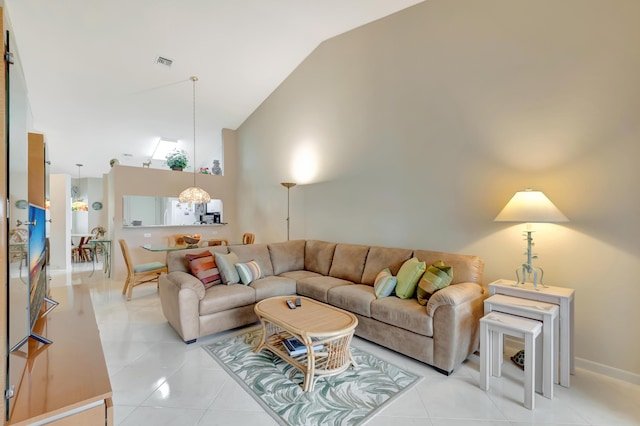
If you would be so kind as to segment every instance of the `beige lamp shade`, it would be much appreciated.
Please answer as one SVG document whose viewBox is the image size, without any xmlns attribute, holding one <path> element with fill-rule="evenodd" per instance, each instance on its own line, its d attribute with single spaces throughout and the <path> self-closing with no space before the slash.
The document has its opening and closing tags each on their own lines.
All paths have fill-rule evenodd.
<svg viewBox="0 0 640 426">
<path fill-rule="evenodd" d="M 502 210 L 493 221 L 500 222 L 542 223 L 568 222 L 569 220 L 546 196 L 543 192 L 530 189 L 518 192 L 513 196 Z"/>
</svg>

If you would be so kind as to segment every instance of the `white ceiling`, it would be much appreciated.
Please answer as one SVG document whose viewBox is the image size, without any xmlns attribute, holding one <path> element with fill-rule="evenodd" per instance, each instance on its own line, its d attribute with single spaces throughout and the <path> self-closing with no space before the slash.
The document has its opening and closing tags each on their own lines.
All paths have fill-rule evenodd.
<svg viewBox="0 0 640 426">
<path fill-rule="evenodd" d="M 236 129 L 260 104 L 322 41 L 415 4 L 423 0 L 199 0 L 177 1 L 154 0 L 5 0 L 26 81 L 35 130 L 44 133 L 48 144 L 52 173 L 77 174 L 76 163 L 83 163 L 82 176 L 100 177 L 109 170 L 109 159 L 118 158 L 122 164 L 141 166 L 151 155 L 159 137 L 178 139 L 182 148 L 191 153 L 193 141 L 191 75 L 199 76 L 196 90 L 197 166 L 211 166 L 213 159 L 220 157 L 220 134 L 222 128 Z M 175 60 L 170 69 L 155 63 L 157 55 Z M 163 161 L 155 160 L 153 167 L 163 167 Z"/>
</svg>

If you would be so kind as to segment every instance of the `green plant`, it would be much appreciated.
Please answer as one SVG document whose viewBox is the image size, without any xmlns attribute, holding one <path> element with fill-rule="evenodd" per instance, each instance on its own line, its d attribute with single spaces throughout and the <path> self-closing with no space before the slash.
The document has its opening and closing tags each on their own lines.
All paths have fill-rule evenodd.
<svg viewBox="0 0 640 426">
<path fill-rule="evenodd" d="M 176 149 L 166 155 L 165 160 L 166 158 L 166 163 L 169 168 L 178 168 L 185 169 L 188 165 L 188 160 L 187 153 L 183 150 Z"/>
</svg>

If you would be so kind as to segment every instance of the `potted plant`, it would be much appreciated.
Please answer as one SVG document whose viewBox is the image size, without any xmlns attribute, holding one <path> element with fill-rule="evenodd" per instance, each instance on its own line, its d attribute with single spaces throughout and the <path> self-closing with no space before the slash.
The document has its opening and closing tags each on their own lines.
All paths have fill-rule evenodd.
<svg viewBox="0 0 640 426">
<path fill-rule="evenodd" d="M 180 171 L 187 167 L 188 163 L 187 153 L 183 150 L 176 149 L 166 155 L 166 162 L 167 166 L 173 170 L 177 170 Z"/>
</svg>

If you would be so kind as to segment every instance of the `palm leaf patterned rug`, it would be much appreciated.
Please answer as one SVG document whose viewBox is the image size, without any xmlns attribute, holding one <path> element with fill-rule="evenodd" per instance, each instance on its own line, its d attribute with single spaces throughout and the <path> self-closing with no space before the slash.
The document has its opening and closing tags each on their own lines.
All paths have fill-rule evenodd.
<svg viewBox="0 0 640 426">
<path fill-rule="evenodd" d="M 253 351 L 260 341 L 262 329 L 257 328 L 237 336 L 228 337 L 202 347 L 242 386 L 256 399 L 277 422 L 284 425 L 361 425 L 382 408 L 416 383 L 421 377 L 382 360 L 362 350 L 352 347 L 352 355 L 359 367 L 352 367 L 338 375 L 320 379 L 317 383 L 313 392 L 303 392 L 301 386 L 303 379 L 303 373 L 265 349 L 256 355 Z"/>
</svg>

